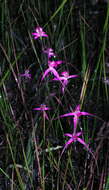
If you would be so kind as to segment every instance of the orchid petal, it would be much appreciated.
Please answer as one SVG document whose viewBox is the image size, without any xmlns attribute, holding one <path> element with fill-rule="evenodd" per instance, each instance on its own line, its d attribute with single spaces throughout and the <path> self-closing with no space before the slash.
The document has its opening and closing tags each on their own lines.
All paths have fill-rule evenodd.
<svg viewBox="0 0 109 190">
<path fill-rule="evenodd" d="M 88 146 L 85 142 L 85 141 L 78 137 L 77 136 L 77 141 L 78 141 L 82 144 L 87 148 L 88 148 Z"/>
<path fill-rule="evenodd" d="M 63 149 L 61 155 L 62 157 L 62 155 L 67 147 L 68 147 L 68 145 L 72 143 L 74 140 L 73 138 L 70 138 L 70 140 L 68 140 Z"/>
<path fill-rule="evenodd" d="M 85 146 L 86 149 L 94 156 L 88 145 L 85 143 L 85 141 L 80 138 L 77 138 L 77 142 L 78 141 Z"/>
<path fill-rule="evenodd" d="M 23 76 L 31 79 L 31 74 L 27 73 L 29 74 L 23 73 L 25 74 L 20 74 L 20 76 Z"/>
<path fill-rule="evenodd" d="M 48 66 L 51 67 L 55 68 L 59 65 L 63 63 L 64 62 L 60 60 L 58 61 L 52 61 L 48 60 Z"/>
<path fill-rule="evenodd" d="M 67 86 L 68 82 L 69 81 L 65 79 L 66 80 L 63 80 L 64 87 L 65 86 Z"/>
<path fill-rule="evenodd" d="M 69 113 L 59 116 L 62 117 L 72 116 L 76 115 L 73 113 Z"/>
<path fill-rule="evenodd" d="M 41 108 L 33 108 L 33 110 L 41 110 Z"/>
<path fill-rule="evenodd" d="M 65 89 L 65 87 L 62 87 L 62 93 L 64 93 Z"/>
<path fill-rule="evenodd" d="M 66 149 L 68 145 L 75 141 L 75 139 L 73 137 L 71 138 L 66 142 L 65 147 Z"/>
<path fill-rule="evenodd" d="M 55 53 L 54 53 L 52 48 L 49 48 L 42 51 L 48 55 L 48 58 L 51 58 L 52 56 L 56 56 Z"/>
<path fill-rule="evenodd" d="M 60 80 L 59 74 L 58 73 L 54 68 L 50 68 L 50 70 L 54 75 L 56 78 Z"/>
<path fill-rule="evenodd" d="M 72 137 L 72 134 L 67 133 L 63 135 L 73 138 Z"/>
<path fill-rule="evenodd" d="M 83 133 L 81 132 L 77 132 L 76 135 L 77 137 L 81 135 Z"/>
<path fill-rule="evenodd" d="M 41 80 L 43 80 L 46 76 L 51 70 L 51 68 L 48 68 L 44 73 Z"/>
<path fill-rule="evenodd" d="M 77 111 L 80 111 L 80 105 L 77 105 L 75 109 L 75 113 Z"/>
<path fill-rule="evenodd" d="M 70 77 L 69 75 L 67 79 L 74 78 L 78 77 L 78 75 L 70 75 Z"/>
<path fill-rule="evenodd" d="M 59 80 L 59 79 L 55 77 L 54 79 L 51 80 L 57 81 Z"/>
<path fill-rule="evenodd" d="M 48 37 L 48 35 L 43 33 L 44 38 L 45 37 Z"/>
<path fill-rule="evenodd" d="M 87 112 L 80 112 L 81 115 L 87 115 L 94 116 L 94 114 L 91 114 Z"/>
<path fill-rule="evenodd" d="M 49 110 L 51 109 L 44 104 L 41 104 L 40 107 L 35 108 L 32 110 L 36 110 L 45 111 Z"/>
</svg>

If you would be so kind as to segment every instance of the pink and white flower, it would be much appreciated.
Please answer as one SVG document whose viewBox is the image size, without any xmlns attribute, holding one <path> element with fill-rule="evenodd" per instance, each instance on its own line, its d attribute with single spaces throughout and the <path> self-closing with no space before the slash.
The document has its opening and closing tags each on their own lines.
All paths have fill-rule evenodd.
<svg viewBox="0 0 109 190">
<path fill-rule="evenodd" d="M 48 55 L 48 59 L 52 57 L 56 57 L 56 55 L 53 50 L 52 48 L 48 48 L 42 51 Z"/>
<path fill-rule="evenodd" d="M 77 141 L 83 145 L 84 147 L 85 145 L 85 147 L 93 156 L 94 158 L 94 156 L 91 150 L 87 144 L 86 144 L 84 140 L 79 137 L 81 134 L 82 136 L 82 132 L 77 132 L 79 133 L 75 133 L 75 134 L 76 135 L 72 134 L 67 133 L 63 135 L 70 137 L 70 138 L 66 143 L 61 154 L 62 155 L 67 147 L 72 143 Z"/>
<path fill-rule="evenodd" d="M 55 80 L 59 81 L 57 80 L 62 81 L 61 85 L 62 83 L 62 92 L 64 93 L 65 88 L 67 85 L 69 81 L 68 82 L 69 79 L 78 77 L 78 75 L 69 75 L 69 72 L 68 71 L 64 71 L 63 73 L 62 71 L 60 78 L 59 79 L 55 77 L 53 80 Z"/>
<path fill-rule="evenodd" d="M 36 27 L 35 32 L 31 34 L 34 36 L 34 39 L 37 39 L 41 37 L 48 37 L 48 35 L 43 31 L 42 27 Z"/>
<path fill-rule="evenodd" d="M 44 104 L 41 104 L 40 107 L 33 108 L 33 110 L 42 111 L 43 112 L 43 116 L 48 120 L 49 120 L 48 116 L 46 112 L 48 110 L 49 110 L 51 109 Z"/>
</svg>

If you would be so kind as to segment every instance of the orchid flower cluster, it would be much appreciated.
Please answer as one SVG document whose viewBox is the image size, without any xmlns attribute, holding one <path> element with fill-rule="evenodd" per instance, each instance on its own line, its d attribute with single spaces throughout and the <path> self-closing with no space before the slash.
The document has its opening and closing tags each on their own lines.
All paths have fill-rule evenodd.
<svg viewBox="0 0 109 190">
<path fill-rule="evenodd" d="M 49 73 L 52 73 L 54 77 L 53 80 L 54 81 L 58 81 L 61 83 L 62 87 L 62 93 L 66 92 L 65 91 L 66 86 L 68 85 L 69 79 L 78 77 L 78 75 L 69 75 L 69 72 L 67 71 L 65 71 L 60 74 L 58 73 L 57 68 L 60 65 L 64 63 L 64 61 L 60 60 L 52 61 L 51 59 L 52 57 L 56 57 L 56 55 L 53 50 L 52 48 L 47 48 L 43 50 L 43 53 L 47 54 L 48 58 L 48 67 L 44 72 L 42 76 L 41 81 L 43 81 L 48 74 L 49 76 Z M 69 133 L 64 134 L 64 135 L 69 137 L 70 138 L 65 144 L 61 154 L 62 155 L 66 148 L 72 143 L 77 141 L 80 143 L 93 155 L 93 154 L 88 145 L 89 144 L 86 144 L 83 138 L 80 138 L 80 137 L 82 134 L 82 132 L 77 132 L 77 128 L 79 120 L 79 117 L 83 115 L 84 116 L 94 116 L 94 115 L 87 112 L 81 111 L 80 110 L 80 105 L 77 105 L 74 111 L 59 116 L 60 118 L 67 117 L 73 117 L 73 122 L 74 126 L 71 134 Z M 48 37 L 48 36 L 43 30 L 41 27 L 36 27 L 34 34 L 33 32 L 32 34 L 34 38 L 34 39 L 38 39 L 42 40 L 42 37 Z M 34 110 L 36 110 L 41 111 L 46 119 L 49 120 L 48 115 L 47 117 L 46 111 L 50 110 L 52 108 L 47 107 L 45 104 L 41 104 L 40 107 L 34 108 Z M 28 74 L 27 77 L 31 78 L 30 77 L 29 73 L 26 74 Z M 25 74 L 21 76 L 27 76 Z"/>
<path fill-rule="evenodd" d="M 64 93 L 65 88 L 68 84 L 68 79 L 73 78 L 79 77 L 76 75 L 71 75 L 70 77 L 69 72 L 65 71 L 62 73 L 60 74 L 63 76 L 60 76 L 57 70 L 57 67 L 61 64 L 65 62 L 61 60 L 51 61 L 52 56 L 53 57 L 56 57 L 56 55 L 53 50 L 52 48 L 47 48 L 43 50 L 43 53 L 47 54 L 48 58 L 48 67 L 43 74 L 42 79 L 41 77 L 42 82 L 46 76 L 47 77 L 48 74 L 51 73 L 54 75 L 54 79 L 52 80 L 59 81 L 61 83 L 62 87 L 62 92 Z M 34 35 L 34 39 L 42 39 L 42 37 L 48 37 L 48 36 L 43 30 L 41 27 L 37 27 L 35 30 L 35 33 L 32 33 L 33 37 Z"/>
</svg>

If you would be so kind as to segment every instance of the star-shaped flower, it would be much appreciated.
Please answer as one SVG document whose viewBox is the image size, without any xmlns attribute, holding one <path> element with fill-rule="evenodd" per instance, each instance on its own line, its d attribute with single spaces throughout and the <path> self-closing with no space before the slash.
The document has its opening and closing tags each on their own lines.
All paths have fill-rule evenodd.
<svg viewBox="0 0 109 190">
<path fill-rule="evenodd" d="M 57 80 L 62 81 L 61 85 L 62 83 L 62 92 L 64 93 L 65 88 L 67 85 L 69 81 L 68 80 L 68 79 L 73 78 L 75 78 L 79 76 L 77 75 L 69 75 L 69 72 L 68 71 L 64 71 L 63 73 L 62 71 L 60 78 L 59 79 L 55 77 L 53 80 Z"/>
<path fill-rule="evenodd" d="M 66 143 L 61 154 L 62 155 L 67 147 L 72 143 L 77 141 L 81 143 L 93 156 L 94 158 L 94 156 L 88 145 L 86 144 L 84 140 L 79 137 L 80 136 L 82 135 L 82 132 L 77 132 L 79 133 L 75 133 L 75 135 L 67 133 L 63 135 L 70 137 L 70 138 Z"/>
<path fill-rule="evenodd" d="M 35 32 L 31 34 L 34 36 L 34 39 L 37 39 L 41 37 L 48 37 L 48 36 L 43 30 L 41 27 L 36 27 Z"/>
<path fill-rule="evenodd" d="M 56 55 L 53 50 L 52 48 L 48 48 L 42 51 L 48 55 L 48 58 L 55 57 L 56 57 Z"/>
<path fill-rule="evenodd" d="M 40 107 L 33 108 L 33 110 L 42 111 L 43 113 L 43 115 L 48 121 L 49 119 L 46 112 L 48 110 L 49 110 L 51 109 L 44 104 L 41 104 Z"/>
<path fill-rule="evenodd" d="M 50 72 L 53 73 L 56 78 L 60 80 L 59 74 L 58 73 L 55 68 L 63 62 L 63 61 L 60 60 L 56 61 L 50 61 L 49 59 L 48 64 L 48 69 L 46 69 L 43 75 L 41 80 L 43 80 Z"/>
<path fill-rule="evenodd" d="M 74 133 L 73 134 L 77 133 L 76 132 L 77 124 L 79 120 L 79 118 L 81 115 L 85 115 L 94 116 L 94 115 L 87 112 L 80 111 L 80 105 L 79 105 L 75 108 L 74 112 L 68 113 L 60 116 L 61 118 L 64 117 L 73 116 L 74 118 L 73 117 L 74 125 Z"/>
</svg>

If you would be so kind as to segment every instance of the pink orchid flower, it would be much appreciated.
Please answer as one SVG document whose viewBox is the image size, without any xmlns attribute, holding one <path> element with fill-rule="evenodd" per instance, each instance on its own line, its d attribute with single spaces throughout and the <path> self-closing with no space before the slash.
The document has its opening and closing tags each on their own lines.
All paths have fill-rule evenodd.
<svg viewBox="0 0 109 190">
<path fill-rule="evenodd" d="M 83 110 L 81 113 L 80 109 L 80 105 L 78 105 L 74 111 L 74 112 L 69 113 L 59 116 L 62 117 L 73 116 L 74 118 L 73 117 L 74 125 L 74 133 L 73 134 L 77 133 L 76 132 L 77 124 L 79 120 L 79 118 L 81 115 L 85 115 L 94 116 L 94 115 L 87 112 L 83 112 Z"/>
<path fill-rule="evenodd" d="M 53 49 L 51 48 L 49 48 L 42 51 L 48 55 L 48 58 L 55 57 L 56 55 L 53 51 Z"/>
<path fill-rule="evenodd" d="M 55 68 L 59 65 L 63 63 L 63 61 L 62 60 L 54 61 L 50 61 L 49 59 L 48 64 L 48 66 L 51 67 Z"/>
<path fill-rule="evenodd" d="M 26 77 L 30 79 L 31 79 L 31 73 L 30 75 L 29 70 L 25 70 L 25 73 L 24 74 L 20 74 L 20 76 Z"/>
<path fill-rule="evenodd" d="M 43 113 L 44 119 L 45 117 L 48 121 L 49 120 L 48 116 L 46 112 L 48 110 L 49 110 L 51 109 L 44 104 L 41 104 L 40 107 L 34 108 L 33 109 L 33 110 L 42 111 Z"/>
<path fill-rule="evenodd" d="M 89 148 L 89 146 L 85 143 L 86 142 L 82 139 L 78 137 L 83 133 L 81 132 L 76 133 L 75 135 L 67 133 L 63 135 L 70 137 L 70 138 L 66 143 L 61 154 L 61 157 L 63 153 L 68 146 L 72 143 L 77 141 L 80 142 L 84 147 L 85 145 L 85 147 L 93 156 L 94 157 L 93 153 L 92 152 Z"/>
<path fill-rule="evenodd" d="M 73 78 L 79 77 L 77 76 L 79 75 L 69 75 L 69 72 L 67 71 L 65 71 L 61 73 L 60 79 L 62 82 L 62 91 L 64 94 L 65 87 L 66 87 L 68 83 L 68 79 Z M 60 80 L 58 78 L 54 78 L 53 80 Z"/>
<path fill-rule="evenodd" d="M 33 38 L 36 39 L 42 37 L 48 37 L 48 36 L 43 30 L 41 27 L 36 27 L 35 32 L 31 34 L 35 37 Z"/>
<path fill-rule="evenodd" d="M 48 64 L 48 69 L 46 69 L 43 75 L 41 80 L 43 80 L 50 72 L 53 73 L 56 78 L 60 80 L 59 74 L 58 73 L 55 68 L 63 62 L 64 61 L 59 60 L 61 61 L 50 61 L 49 59 Z"/>
</svg>

